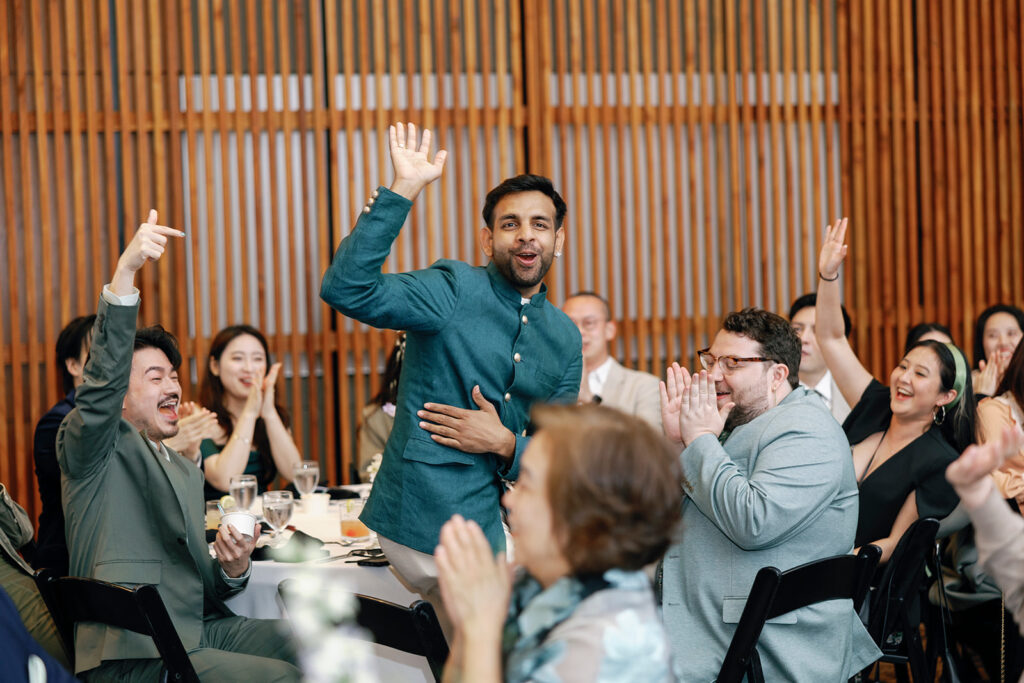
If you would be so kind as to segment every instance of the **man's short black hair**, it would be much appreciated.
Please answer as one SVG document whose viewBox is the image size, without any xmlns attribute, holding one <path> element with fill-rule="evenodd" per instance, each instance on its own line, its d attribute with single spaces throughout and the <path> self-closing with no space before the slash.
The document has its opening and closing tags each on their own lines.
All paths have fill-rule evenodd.
<svg viewBox="0 0 1024 683">
<path fill-rule="evenodd" d="M 482 214 L 487 227 L 494 229 L 494 208 L 506 195 L 535 191 L 543 193 L 551 199 L 555 208 L 555 228 L 561 228 L 567 209 L 565 202 L 555 189 L 550 178 L 533 174 L 522 174 L 505 180 L 487 193 Z"/>
<path fill-rule="evenodd" d="M 790 308 L 788 317 L 791 322 L 796 314 L 803 309 L 816 306 L 816 291 L 802 295 L 794 301 Z M 845 306 L 841 305 L 841 309 L 844 325 L 844 336 L 849 337 L 852 330 L 852 321 Z"/>
<path fill-rule="evenodd" d="M 612 320 L 610 305 L 606 298 L 595 292 L 587 290 L 583 290 L 570 295 L 566 300 L 579 297 L 589 297 L 594 298 L 601 302 L 604 308 L 607 322 Z"/>
<path fill-rule="evenodd" d="M 134 352 L 146 348 L 155 348 L 165 353 L 174 370 L 179 370 L 182 360 L 177 341 L 173 335 L 160 325 L 153 325 L 148 327 L 137 329 L 134 341 Z"/>
<path fill-rule="evenodd" d="M 761 309 L 749 308 L 736 312 L 730 313 L 723 322 L 723 330 L 745 336 L 759 343 L 761 347 L 760 355 L 777 363 L 786 365 L 789 369 L 788 380 L 791 387 L 796 388 L 799 382 L 798 372 L 801 355 L 801 343 L 790 322 L 778 315 Z"/>
<path fill-rule="evenodd" d="M 95 313 L 84 316 L 77 317 L 68 323 L 61 331 L 57 339 L 56 348 L 57 364 L 61 372 L 63 390 L 66 395 L 74 387 L 74 378 L 67 369 L 66 361 L 70 359 L 77 359 L 83 350 L 90 343 L 92 329 L 96 318 Z"/>
</svg>

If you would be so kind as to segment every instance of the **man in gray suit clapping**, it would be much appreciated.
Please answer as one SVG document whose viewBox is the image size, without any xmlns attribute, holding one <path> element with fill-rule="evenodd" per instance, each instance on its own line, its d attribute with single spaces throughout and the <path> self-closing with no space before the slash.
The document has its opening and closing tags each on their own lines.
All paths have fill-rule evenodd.
<svg viewBox="0 0 1024 683">
<path fill-rule="evenodd" d="M 683 507 L 679 540 L 667 551 L 663 566 L 663 612 L 676 655 L 676 674 L 684 681 L 712 681 L 721 665 L 757 571 L 766 565 L 785 570 L 807 562 L 852 551 L 858 515 L 858 491 L 848 444 L 842 430 L 822 402 L 798 384 L 801 343 L 787 320 L 763 310 L 747 309 L 727 316 L 711 347 L 698 353 L 704 370 L 692 376 L 677 364 L 668 369 L 667 382 L 660 385 L 665 434 L 681 446 L 681 464 L 691 487 Z M 813 681 L 844 681 L 881 655 L 848 601 L 831 601 L 798 610 L 767 623 L 757 644 L 766 680 Z"/>
</svg>

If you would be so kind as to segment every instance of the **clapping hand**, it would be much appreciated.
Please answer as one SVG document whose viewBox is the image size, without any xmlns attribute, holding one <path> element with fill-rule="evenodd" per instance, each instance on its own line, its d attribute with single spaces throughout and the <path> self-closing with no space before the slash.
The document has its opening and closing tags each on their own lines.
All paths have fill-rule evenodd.
<svg viewBox="0 0 1024 683">
<path fill-rule="evenodd" d="M 683 387 L 689 385 L 689 374 L 676 361 L 666 371 L 666 380 L 660 383 L 661 404 L 663 429 L 666 437 L 675 444 L 683 444 L 680 428 L 680 418 L 682 406 L 682 395 Z"/>
<path fill-rule="evenodd" d="M 705 369 L 691 377 L 683 370 L 683 385 L 680 391 L 680 403 L 679 426 L 681 441 L 687 447 L 697 438 L 705 434 L 711 434 L 717 438 L 723 431 L 727 419 L 736 404 L 731 401 L 719 408 L 717 404 L 717 393 L 714 381 Z"/>
<path fill-rule="evenodd" d="M 977 509 L 984 503 L 994 487 L 994 482 L 990 474 L 1002 465 L 1005 460 L 1024 448 L 1024 433 L 1019 425 L 1005 428 L 997 439 L 981 444 L 974 444 L 968 447 L 959 458 L 947 467 L 946 478 L 954 488 L 968 510 Z"/>
<path fill-rule="evenodd" d="M 275 386 L 282 364 L 278 362 L 272 365 L 262 382 L 262 401 L 260 410 L 260 414 L 265 420 L 272 413 L 276 414 L 275 395 Z"/>
<path fill-rule="evenodd" d="M 431 131 L 424 129 L 421 140 L 417 146 L 416 126 L 410 122 L 406 127 L 401 122 L 389 127 L 390 152 L 395 173 L 395 179 L 390 189 L 412 201 L 426 185 L 440 177 L 448 153 L 444 150 L 439 150 L 432 161 L 428 159 L 431 143 Z"/>
<path fill-rule="evenodd" d="M 832 225 L 828 227 L 822 245 L 819 257 L 819 275 L 826 280 L 834 280 L 837 276 L 847 254 L 848 246 L 844 243 L 848 220 L 846 217 L 835 221 Z"/>
<path fill-rule="evenodd" d="M 511 589 L 511 567 L 506 563 L 504 552 L 495 556 L 481 528 L 473 521 L 468 521 L 456 514 L 440 530 L 440 543 L 435 550 L 439 584 L 446 610 L 458 632 L 478 634 L 492 633 L 496 643 L 506 617 Z"/>
<path fill-rule="evenodd" d="M 165 445 L 193 461 L 197 460 L 200 444 L 205 439 L 214 439 L 221 432 L 215 413 L 192 402 L 187 402 L 180 405 L 178 411 L 179 416 L 178 433 L 173 437 L 164 440 Z"/>
</svg>

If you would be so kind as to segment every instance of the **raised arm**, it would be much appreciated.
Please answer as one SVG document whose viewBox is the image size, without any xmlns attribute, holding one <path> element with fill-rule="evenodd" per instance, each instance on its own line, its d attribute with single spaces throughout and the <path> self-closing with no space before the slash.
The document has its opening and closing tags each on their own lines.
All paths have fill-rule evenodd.
<svg viewBox="0 0 1024 683">
<path fill-rule="evenodd" d="M 149 261 L 156 261 L 161 257 L 170 237 L 181 237 L 185 233 L 169 227 L 157 225 L 157 211 L 151 210 L 146 222 L 141 224 L 119 259 L 110 283 L 103 288 L 89 358 L 84 371 L 85 381 L 76 391 L 76 406 L 62 423 L 57 436 L 57 455 L 62 471 L 71 478 L 87 477 L 101 467 L 112 451 L 112 443 L 116 436 L 131 370 L 139 297 L 134 283 L 136 273 Z"/>
<path fill-rule="evenodd" d="M 430 130 L 424 130 L 419 147 L 415 147 L 416 127 L 399 125 L 390 127 L 390 150 L 395 177 L 390 189 L 378 188 L 362 212 L 355 227 L 342 241 L 322 281 L 320 297 L 340 313 L 375 327 L 437 332 L 449 318 L 457 298 L 456 284 L 451 272 L 440 267 L 409 273 L 383 274 L 381 270 L 415 199 L 426 185 L 441 176 L 446 156 L 446 151 L 439 151 L 431 162 L 428 158 L 431 140 Z"/>
<path fill-rule="evenodd" d="M 858 359 L 846 337 L 841 308 L 839 274 L 849 246 L 844 243 L 847 226 L 847 218 L 837 220 L 828 228 L 819 257 L 819 279 L 815 317 L 815 336 L 825 362 L 844 398 L 850 406 L 855 406 L 872 379 L 871 375 Z"/>
</svg>

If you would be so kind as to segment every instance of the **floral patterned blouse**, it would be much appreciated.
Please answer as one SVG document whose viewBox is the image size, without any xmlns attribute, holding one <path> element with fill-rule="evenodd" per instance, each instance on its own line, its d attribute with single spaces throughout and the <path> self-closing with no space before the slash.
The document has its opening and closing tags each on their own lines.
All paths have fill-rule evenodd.
<svg viewBox="0 0 1024 683">
<path fill-rule="evenodd" d="M 549 683 L 572 681 L 659 683 L 676 681 L 671 669 L 671 653 L 667 635 L 656 606 L 649 578 L 642 572 L 631 572 L 613 569 L 601 575 L 564 577 L 546 589 L 523 571 L 513 585 L 508 618 L 505 626 L 502 651 L 505 681 L 512 683 L 531 681 Z"/>
</svg>

